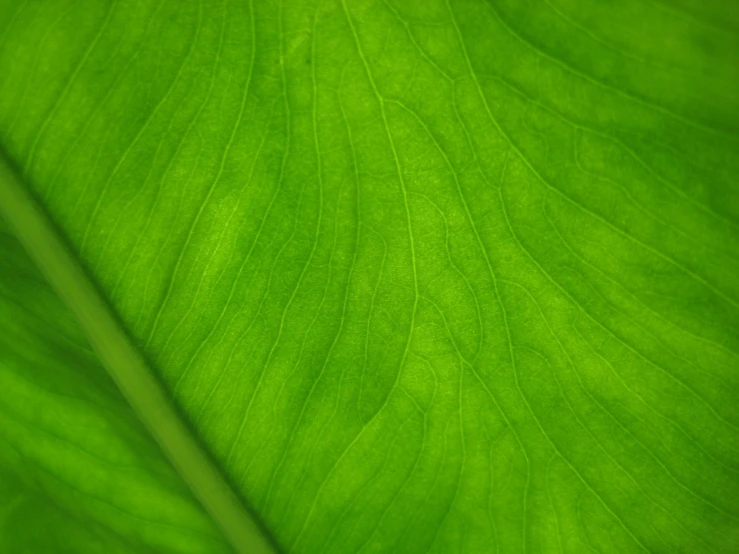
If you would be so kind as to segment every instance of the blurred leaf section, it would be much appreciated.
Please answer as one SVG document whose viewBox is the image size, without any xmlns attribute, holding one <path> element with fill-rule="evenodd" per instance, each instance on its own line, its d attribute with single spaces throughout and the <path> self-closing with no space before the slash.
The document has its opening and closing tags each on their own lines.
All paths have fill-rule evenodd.
<svg viewBox="0 0 739 554">
<path fill-rule="evenodd" d="M 231 550 L 146 431 L 97 360 L 75 320 L 54 293 L 5 224 L 0 221 L 0 552 L 79 554 L 104 552 L 108 554 L 153 552 L 190 553 L 219 553 Z"/>
</svg>

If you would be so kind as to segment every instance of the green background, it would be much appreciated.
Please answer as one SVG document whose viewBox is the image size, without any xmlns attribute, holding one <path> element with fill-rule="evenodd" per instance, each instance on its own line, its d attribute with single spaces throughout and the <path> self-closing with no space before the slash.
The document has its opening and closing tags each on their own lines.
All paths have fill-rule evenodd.
<svg viewBox="0 0 739 554">
<path fill-rule="evenodd" d="M 737 552 L 739 526 L 739 7 L 730 1 L 609 0 L 288 1 L 0 0 L 0 146 L 110 308 L 111 315 L 173 399 L 178 412 L 242 501 L 286 553 Z M 102 369 L 83 332 L 5 226 L 0 241 L 0 552 L 221 552 L 229 549 L 215 519 L 204 511 Z"/>
</svg>

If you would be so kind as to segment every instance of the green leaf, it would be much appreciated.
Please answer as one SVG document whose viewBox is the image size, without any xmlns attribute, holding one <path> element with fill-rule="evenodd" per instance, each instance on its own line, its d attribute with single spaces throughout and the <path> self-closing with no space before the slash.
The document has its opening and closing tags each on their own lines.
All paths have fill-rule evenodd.
<svg viewBox="0 0 739 554">
<path fill-rule="evenodd" d="M 236 551 L 333 552 L 583 552 L 730 553 L 739 539 L 739 8 L 721 0 L 544 0 L 245 2 L 0 0 L 0 206 L 16 236 L 0 233 L 0 550 L 12 552 L 203 552 Z"/>
</svg>

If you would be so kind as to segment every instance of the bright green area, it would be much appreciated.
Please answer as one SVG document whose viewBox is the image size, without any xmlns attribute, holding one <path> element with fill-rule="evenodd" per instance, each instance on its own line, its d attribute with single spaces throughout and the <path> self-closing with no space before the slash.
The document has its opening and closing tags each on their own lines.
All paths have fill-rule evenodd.
<svg viewBox="0 0 739 554">
<path fill-rule="evenodd" d="M 0 0 L 0 146 L 23 171 L 21 186 L 36 196 L 71 246 L 75 263 L 86 268 L 120 332 L 174 400 L 185 423 L 246 507 L 251 507 L 285 553 L 455 553 L 580 552 L 731 553 L 739 540 L 739 6 L 723 0 L 434 0 L 245 2 Z M 0 552 L 217 552 L 226 548 L 217 511 L 205 512 L 186 488 L 188 459 L 173 455 L 178 477 L 92 355 L 81 332 L 15 241 L 3 231 L 0 264 Z M 77 312 L 78 306 L 52 271 L 51 282 Z M 112 358 L 104 362 L 111 372 L 130 365 Z M 82 320 L 93 340 L 96 322 Z M 124 391 L 135 408 L 137 390 Z"/>
</svg>

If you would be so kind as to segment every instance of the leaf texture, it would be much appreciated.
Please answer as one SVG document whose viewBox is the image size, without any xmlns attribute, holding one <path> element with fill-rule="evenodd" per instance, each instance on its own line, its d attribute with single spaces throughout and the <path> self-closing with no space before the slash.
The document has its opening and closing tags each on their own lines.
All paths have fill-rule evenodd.
<svg viewBox="0 0 739 554">
<path fill-rule="evenodd" d="M 739 10 L 732 2 L 679 0 L 411 1 L 334 0 L 285 2 L 101 0 L 0 2 L 0 144 L 19 167 L 25 184 L 51 218 L 220 471 L 285 552 L 497 552 L 730 553 L 739 545 L 739 198 Z M 84 431 L 84 417 L 104 418 L 105 406 L 122 404 L 99 369 L 77 372 L 95 360 L 41 355 L 30 347 L 8 349 L 0 406 L 17 406 L 18 394 L 68 410 L 75 404 L 21 384 L 26 373 L 100 398 L 64 431 L 99 454 L 110 446 Z M 176 541 L 192 528 L 215 541 L 213 528 L 168 467 L 144 501 L 129 507 L 144 519 L 157 517 L 161 482 L 176 482 L 172 543 L 153 544 L 133 523 L 92 513 L 85 495 L 61 502 L 58 490 L 37 493 L 55 502 L 52 517 L 94 521 L 106 536 L 177 550 Z M 3 286 L 10 287 L 0 319 L 31 343 L 54 344 L 54 334 L 15 320 L 42 311 L 24 280 L 27 259 L 4 252 Z M 127 455 L 162 460 L 122 406 L 135 433 L 110 432 Z M 3 433 L 10 451 L 28 440 L 37 415 L 15 412 L 26 430 Z M 4 482 L 21 492 L 20 470 L 13 464 Z M 48 469 L 51 460 L 40 451 L 32 464 Z M 74 522 L 57 525 L 77 534 Z"/>
</svg>

